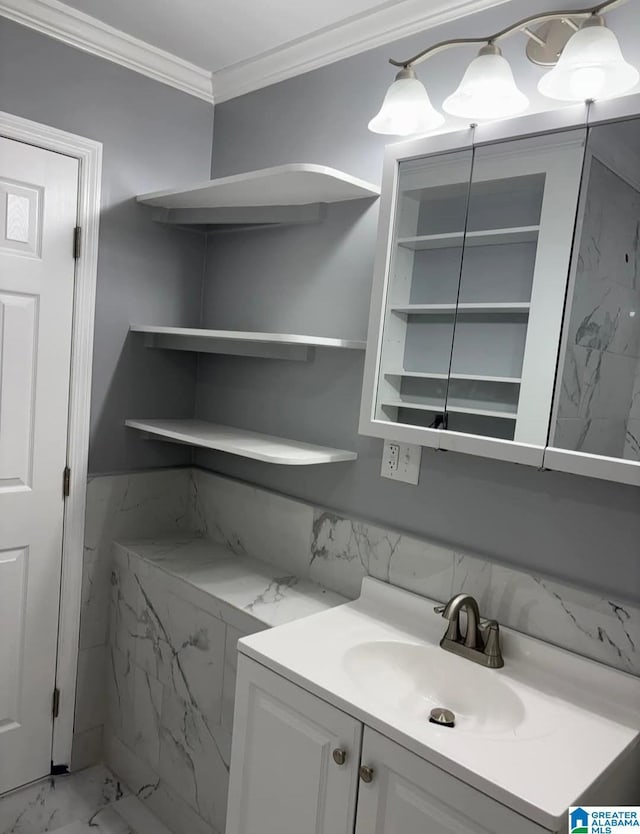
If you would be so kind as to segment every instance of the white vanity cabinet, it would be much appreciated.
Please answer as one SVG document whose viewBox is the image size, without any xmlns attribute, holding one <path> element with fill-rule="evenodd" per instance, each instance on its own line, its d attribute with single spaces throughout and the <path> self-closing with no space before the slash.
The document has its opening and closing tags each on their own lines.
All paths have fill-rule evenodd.
<svg viewBox="0 0 640 834">
<path fill-rule="evenodd" d="M 549 834 L 544 829 L 489 798 L 375 731 L 365 727 L 362 754 L 363 767 L 371 769 L 371 781 L 360 783 L 357 807 L 356 834 L 492 834 L 514 832 L 521 834 Z"/>
<path fill-rule="evenodd" d="M 226 834 L 408 834 L 550 834 L 544 829 L 433 765 L 345 713 L 240 654 L 238 666 L 230 782 Z"/>
<path fill-rule="evenodd" d="M 586 130 L 580 129 L 475 146 L 470 134 L 410 141 L 386 149 L 378 243 L 360 424 L 360 433 L 541 466 L 547 437 L 586 136 Z"/>
<path fill-rule="evenodd" d="M 233 742 L 226 834 L 353 834 L 362 728 L 361 723 L 254 662 L 239 655 L 234 719 Z"/>
</svg>

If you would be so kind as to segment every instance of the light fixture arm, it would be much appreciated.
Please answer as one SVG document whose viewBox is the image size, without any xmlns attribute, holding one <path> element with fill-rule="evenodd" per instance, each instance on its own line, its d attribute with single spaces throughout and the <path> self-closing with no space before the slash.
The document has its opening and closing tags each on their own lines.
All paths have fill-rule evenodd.
<svg viewBox="0 0 640 834">
<path fill-rule="evenodd" d="M 420 64 L 428 58 L 451 47 L 476 44 L 491 44 L 516 32 L 523 32 L 530 37 L 535 36 L 527 29 L 531 24 L 542 23 L 549 20 L 566 19 L 596 15 L 615 6 L 620 5 L 627 0 L 606 0 L 593 6 L 580 9 L 558 11 L 529 16 L 514 23 L 486 37 L 480 38 L 467 38 L 451 39 L 440 42 L 403 61 L 389 59 L 389 63 L 394 66 L 406 69 Z"/>
</svg>

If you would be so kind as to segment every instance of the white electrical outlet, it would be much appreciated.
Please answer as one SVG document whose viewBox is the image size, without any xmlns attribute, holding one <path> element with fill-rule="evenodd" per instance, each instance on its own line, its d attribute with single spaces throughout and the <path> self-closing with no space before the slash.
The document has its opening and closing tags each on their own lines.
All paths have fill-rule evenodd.
<svg viewBox="0 0 640 834">
<path fill-rule="evenodd" d="M 406 444 L 385 440 L 383 450 L 381 472 L 380 476 L 416 485 L 418 484 L 421 459 L 421 446 L 412 444 Z"/>
</svg>

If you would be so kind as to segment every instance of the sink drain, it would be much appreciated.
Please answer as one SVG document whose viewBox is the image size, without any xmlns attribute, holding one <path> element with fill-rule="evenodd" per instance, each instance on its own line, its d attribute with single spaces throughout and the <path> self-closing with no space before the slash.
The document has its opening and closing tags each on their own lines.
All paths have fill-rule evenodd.
<svg viewBox="0 0 640 834">
<path fill-rule="evenodd" d="M 429 722 L 442 726 L 453 728 L 455 725 L 455 714 L 446 708 L 438 707 L 431 710 L 429 718 Z"/>
</svg>

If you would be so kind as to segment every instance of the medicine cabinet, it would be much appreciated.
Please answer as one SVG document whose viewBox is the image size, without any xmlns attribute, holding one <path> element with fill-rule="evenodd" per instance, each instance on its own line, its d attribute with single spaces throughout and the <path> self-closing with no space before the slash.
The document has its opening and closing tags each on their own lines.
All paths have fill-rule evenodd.
<svg viewBox="0 0 640 834">
<path fill-rule="evenodd" d="M 585 108 L 579 117 L 559 119 L 552 114 L 516 120 L 496 129 L 484 128 L 391 145 L 387 147 L 360 425 L 362 434 L 640 485 L 640 120 L 590 117 Z M 535 124 L 556 127 L 541 133 Z"/>
<path fill-rule="evenodd" d="M 429 155 L 405 155 L 406 145 L 387 168 L 382 198 L 392 201 L 390 231 L 380 264 L 381 308 L 372 314 L 379 326 L 369 347 L 378 357 L 371 381 L 362 432 L 395 437 L 399 427 L 410 429 L 413 441 L 429 446 L 484 454 L 542 466 L 551 408 L 557 357 L 586 134 L 582 129 Z"/>
</svg>

